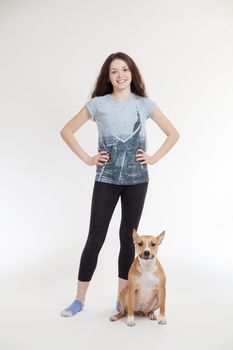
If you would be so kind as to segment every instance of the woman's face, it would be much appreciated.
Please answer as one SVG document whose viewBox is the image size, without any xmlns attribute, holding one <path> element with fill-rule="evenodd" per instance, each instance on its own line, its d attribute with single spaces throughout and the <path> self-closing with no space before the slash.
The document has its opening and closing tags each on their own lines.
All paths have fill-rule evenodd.
<svg viewBox="0 0 233 350">
<path fill-rule="evenodd" d="M 109 78 L 113 86 L 113 90 L 120 90 L 127 89 L 130 87 L 131 79 L 132 81 L 132 76 L 127 64 L 124 60 L 120 59 L 115 59 L 111 62 L 109 72 Z"/>
</svg>

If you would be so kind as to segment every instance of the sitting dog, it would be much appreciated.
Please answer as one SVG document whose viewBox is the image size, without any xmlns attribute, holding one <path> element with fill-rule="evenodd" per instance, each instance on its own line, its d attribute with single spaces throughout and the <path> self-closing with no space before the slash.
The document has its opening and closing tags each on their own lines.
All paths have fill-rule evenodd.
<svg viewBox="0 0 233 350">
<path fill-rule="evenodd" d="M 119 297 L 120 307 L 119 313 L 110 317 L 111 322 L 123 318 L 126 312 L 128 313 L 127 326 L 135 326 L 134 314 L 139 314 L 148 315 L 151 320 L 156 320 L 157 316 L 155 310 L 159 309 L 158 324 L 166 324 L 165 311 L 165 305 L 166 291 L 165 287 L 166 283 L 166 277 L 163 269 L 157 257 L 158 245 L 160 245 L 165 235 L 165 231 L 156 237 L 148 235 L 139 236 L 136 230 L 133 228 L 133 238 L 136 250 L 137 256 L 130 267 L 127 286 L 122 290 Z"/>
</svg>

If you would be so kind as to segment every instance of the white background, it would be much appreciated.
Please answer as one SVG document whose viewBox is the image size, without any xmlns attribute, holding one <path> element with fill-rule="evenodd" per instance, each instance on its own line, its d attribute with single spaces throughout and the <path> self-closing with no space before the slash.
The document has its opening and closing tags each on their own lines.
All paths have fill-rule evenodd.
<svg viewBox="0 0 233 350">
<path fill-rule="evenodd" d="M 194 0 L 96 1 L 86 0 L 8 1 L 0 0 L 0 87 L 1 103 L 0 107 L 1 205 L 0 249 L 1 295 L 0 301 L 1 313 L 1 350 L 62 349 L 75 346 L 119 349 L 129 347 L 156 347 L 160 349 L 230 350 L 233 346 L 232 325 L 233 293 L 232 274 L 233 261 L 232 254 L 232 145 L 232 108 L 233 54 L 232 44 L 233 24 L 233 5 L 231 0 Z M 138 231 L 142 234 L 158 234 L 165 229 L 166 235 L 159 251 L 159 257 L 167 275 L 167 325 L 163 326 L 144 318 L 138 318 L 135 329 L 127 328 L 124 319 L 112 324 L 107 318 L 114 312 L 117 290 L 117 260 L 119 249 L 118 233 L 120 217 L 120 202 L 115 210 L 104 246 L 100 253 L 98 265 L 88 292 L 84 311 L 70 319 L 60 317 L 60 311 L 71 303 L 75 295 L 79 261 L 88 231 L 91 196 L 96 168 L 85 165 L 64 143 L 59 134 L 65 123 L 79 111 L 89 98 L 101 66 L 109 54 L 124 51 L 133 58 L 140 69 L 149 95 L 177 128 L 181 136 L 174 148 L 157 164 L 149 167 L 150 182 L 144 210 Z M 95 122 L 89 121 L 75 135 L 82 146 L 91 155 L 97 154 L 97 130 Z M 166 137 L 152 120 L 147 120 L 148 154 L 154 154 Z"/>
</svg>

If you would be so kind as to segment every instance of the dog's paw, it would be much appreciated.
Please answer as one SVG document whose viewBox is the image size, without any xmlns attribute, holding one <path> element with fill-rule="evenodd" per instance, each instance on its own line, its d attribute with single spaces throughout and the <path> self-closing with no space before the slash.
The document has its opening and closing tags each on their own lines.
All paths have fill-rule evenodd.
<svg viewBox="0 0 233 350">
<path fill-rule="evenodd" d="M 135 326 L 134 317 L 128 317 L 127 320 L 127 326 L 131 327 Z"/>
<path fill-rule="evenodd" d="M 109 317 L 110 321 L 116 321 L 117 319 L 118 318 L 114 315 Z"/>
<path fill-rule="evenodd" d="M 152 320 L 157 320 L 157 316 L 156 313 L 152 313 L 150 314 L 149 315 L 149 319 Z"/>
<path fill-rule="evenodd" d="M 158 319 L 158 323 L 162 325 L 165 325 L 167 322 L 166 318 L 164 317 L 166 316 L 162 316 L 160 315 Z"/>
</svg>

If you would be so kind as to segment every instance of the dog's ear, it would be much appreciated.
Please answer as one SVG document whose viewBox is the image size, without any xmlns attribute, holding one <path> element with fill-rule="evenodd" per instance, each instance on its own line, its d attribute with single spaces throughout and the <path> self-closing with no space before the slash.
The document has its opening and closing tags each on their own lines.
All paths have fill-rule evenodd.
<svg viewBox="0 0 233 350">
<path fill-rule="evenodd" d="M 134 242 L 136 241 L 139 236 L 135 228 L 133 228 L 132 234 Z"/>
<path fill-rule="evenodd" d="M 161 244 L 165 234 L 165 232 L 164 230 L 161 234 L 156 237 L 158 245 Z"/>
</svg>

